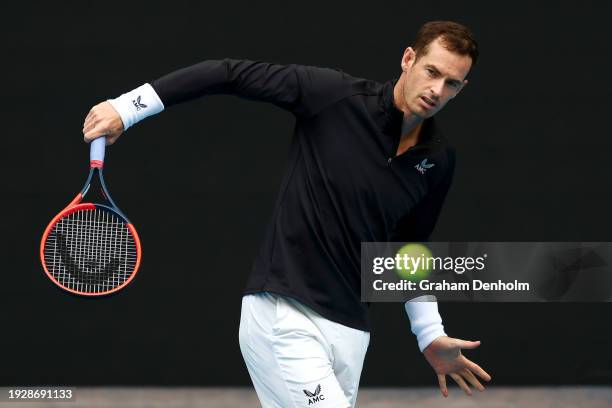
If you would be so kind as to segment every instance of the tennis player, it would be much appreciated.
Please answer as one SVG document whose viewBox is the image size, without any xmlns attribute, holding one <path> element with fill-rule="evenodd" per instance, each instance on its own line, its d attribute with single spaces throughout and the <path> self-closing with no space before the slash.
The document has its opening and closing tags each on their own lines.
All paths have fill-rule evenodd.
<svg viewBox="0 0 612 408">
<path fill-rule="evenodd" d="M 86 117 L 83 129 L 85 142 L 106 135 L 109 145 L 134 124 L 173 105 L 214 94 L 229 94 L 256 101 L 269 102 L 292 113 L 296 119 L 287 168 L 271 220 L 244 292 L 239 333 L 240 348 L 262 407 L 298 407 L 341 408 L 354 407 L 362 368 L 370 336 L 368 305 L 360 301 L 360 243 L 376 241 L 425 241 L 431 233 L 452 180 L 455 161 L 454 152 L 432 118 L 469 83 L 466 78 L 479 53 L 470 30 L 454 22 L 439 21 L 426 23 L 419 31 L 414 44 L 403 52 L 400 78 L 382 83 L 353 77 L 338 70 L 298 65 L 283 65 L 234 59 L 208 60 L 171 73 L 115 98 L 94 106 Z M 481 343 L 446 337 L 436 302 L 418 298 L 404 304 L 419 347 L 437 375 L 441 393 L 447 397 L 446 374 L 471 396 L 471 387 L 484 390 L 477 376 L 488 382 L 491 376 L 461 353 L 461 349 L 473 349 Z"/>
</svg>

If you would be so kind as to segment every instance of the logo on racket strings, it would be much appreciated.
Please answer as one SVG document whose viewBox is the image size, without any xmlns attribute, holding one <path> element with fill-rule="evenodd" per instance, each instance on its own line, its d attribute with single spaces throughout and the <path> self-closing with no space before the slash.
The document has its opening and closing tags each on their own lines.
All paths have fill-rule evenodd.
<svg viewBox="0 0 612 408">
<path fill-rule="evenodd" d="M 118 258 L 113 258 L 101 268 L 99 260 L 91 258 L 86 260 L 82 267 L 76 264 L 70 253 L 69 245 L 64 234 L 56 233 L 59 246 L 59 252 L 61 263 L 66 269 L 78 282 L 86 284 L 103 285 L 108 282 L 110 278 L 114 276 L 119 269 L 120 261 Z"/>
</svg>

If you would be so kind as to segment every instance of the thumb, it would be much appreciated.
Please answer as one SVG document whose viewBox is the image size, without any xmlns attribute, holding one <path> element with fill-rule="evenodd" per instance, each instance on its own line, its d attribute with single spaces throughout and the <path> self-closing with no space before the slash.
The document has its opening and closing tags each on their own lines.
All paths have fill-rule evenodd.
<svg viewBox="0 0 612 408">
<path fill-rule="evenodd" d="M 117 140 L 122 134 L 122 132 L 115 132 L 117 133 L 107 135 L 107 145 L 111 145 L 115 143 Z"/>
<path fill-rule="evenodd" d="M 458 339 L 456 339 L 457 343 L 456 343 L 459 348 L 464 349 L 473 349 L 478 347 L 482 343 L 479 341 L 470 341 Z"/>
</svg>

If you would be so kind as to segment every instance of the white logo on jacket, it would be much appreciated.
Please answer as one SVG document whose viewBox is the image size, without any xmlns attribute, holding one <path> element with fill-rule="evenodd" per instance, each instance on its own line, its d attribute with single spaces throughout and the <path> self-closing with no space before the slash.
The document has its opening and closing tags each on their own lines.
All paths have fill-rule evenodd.
<svg viewBox="0 0 612 408">
<path fill-rule="evenodd" d="M 428 163 L 428 158 L 426 158 L 421 161 L 421 162 L 414 166 L 421 174 L 425 174 L 426 170 L 432 168 L 436 164 L 432 163 Z"/>
</svg>

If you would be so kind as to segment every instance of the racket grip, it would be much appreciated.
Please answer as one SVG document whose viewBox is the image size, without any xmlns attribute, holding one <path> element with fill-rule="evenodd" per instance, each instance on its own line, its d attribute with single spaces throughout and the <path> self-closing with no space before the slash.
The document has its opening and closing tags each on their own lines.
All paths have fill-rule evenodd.
<svg viewBox="0 0 612 408">
<path fill-rule="evenodd" d="M 105 153 L 106 137 L 102 136 L 93 140 L 90 144 L 90 167 L 95 167 L 102 168 L 104 160 Z"/>
</svg>

